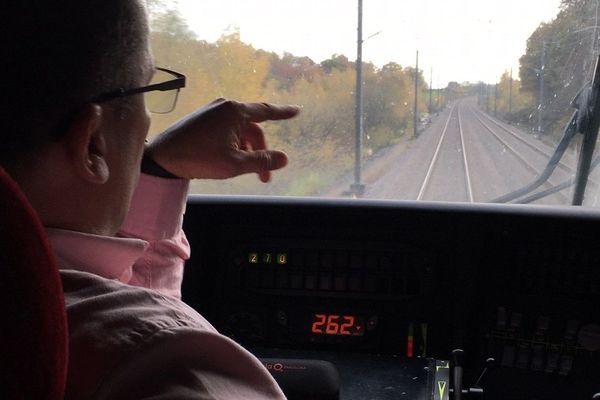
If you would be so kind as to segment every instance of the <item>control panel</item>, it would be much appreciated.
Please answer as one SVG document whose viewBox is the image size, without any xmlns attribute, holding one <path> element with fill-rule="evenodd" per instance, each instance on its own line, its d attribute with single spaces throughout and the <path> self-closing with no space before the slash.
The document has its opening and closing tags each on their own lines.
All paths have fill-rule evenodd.
<svg viewBox="0 0 600 400">
<path fill-rule="evenodd" d="M 425 357 L 441 343 L 449 345 L 450 334 L 440 328 L 450 315 L 450 303 L 434 301 L 448 289 L 442 285 L 444 272 L 435 267 L 432 255 L 414 246 L 391 248 L 377 243 L 341 243 L 319 241 L 303 242 L 301 246 L 288 242 L 282 245 L 273 239 L 241 244 L 229 253 L 223 279 L 230 283 L 219 293 L 228 299 L 220 304 L 216 323 L 219 329 L 244 344 L 309 349 L 365 351 L 414 357 Z"/>
<path fill-rule="evenodd" d="M 357 367 L 378 359 L 373 380 L 384 386 L 386 371 L 400 371 L 425 360 L 432 362 L 450 360 L 449 377 L 427 387 L 428 396 L 435 396 L 433 388 L 454 399 L 455 375 L 463 382 L 464 399 L 477 398 L 484 390 L 486 400 L 559 399 L 589 399 L 600 390 L 600 314 L 596 308 L 600 298 L 600 255 L 590 243 L 600 241 L 597 231 L 600 218 L 578 218 L 583 211 L 566 215 L 541 208 L 519 212 L 506 208 L 415 205 L 328 206 L 297 202 L 247 205 L 248 199 L 223 204 L 199 203 L 202 218 L 186 227 L 195 252 L 186 268 L 183 291 L 184 300 L 198 310 L 220 331 L 252 350 L 263 350 L 262 356 L 322 359 L 344 366 L 345 384 L 367 381 L 368 373 Z"/>
</svg>

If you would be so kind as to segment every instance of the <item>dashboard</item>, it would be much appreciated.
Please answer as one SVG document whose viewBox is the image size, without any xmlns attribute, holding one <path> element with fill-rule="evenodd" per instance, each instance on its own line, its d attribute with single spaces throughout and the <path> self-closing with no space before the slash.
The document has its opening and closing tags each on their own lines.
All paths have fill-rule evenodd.
<svg viewBox="0 0 600 400">
<path fill-rule="evenodd" d="M 466 398 L 498 399 L 589 399 L 600 390 L 600 304 L 600 214 L 588 209 L 475 204 L 272 198 L 190 196 L 184 226 L 193 251 L 184 275 L 183 298 L 221 331 L 266 360 L 285 359 L 289 362 L 265 361 L 274 375 L 285 367 L 300 374 L 293 363 L 326 362 L 339 377 L 341 399 L 366 398 L 446 399 L 451 398 L 457 364 L 464 373 L 462 384 Z M 455 349 L 464 350 L 464 355 L 457 361 Z"/>
</svg>

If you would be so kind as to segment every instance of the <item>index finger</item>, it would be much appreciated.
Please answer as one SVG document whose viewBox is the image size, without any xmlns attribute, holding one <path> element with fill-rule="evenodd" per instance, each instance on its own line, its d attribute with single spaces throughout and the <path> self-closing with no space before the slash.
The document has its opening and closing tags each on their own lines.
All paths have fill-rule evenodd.
<svg viewBox="0 0 600 400">
<path fill-rule="evenodd" d="M 300 107 L 293 105 L 282 105 L 267 103 L 240 103 L 240 107 L 243 115 L 248 121 L 258 123 L 270 120 L 282 120 L 291 118 L 297 115 L 300 111 Z"/>
</svg>

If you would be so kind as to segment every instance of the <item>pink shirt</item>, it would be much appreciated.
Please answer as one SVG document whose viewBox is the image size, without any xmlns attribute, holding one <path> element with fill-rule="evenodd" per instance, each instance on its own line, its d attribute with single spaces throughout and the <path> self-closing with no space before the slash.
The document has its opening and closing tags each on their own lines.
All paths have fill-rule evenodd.
<svg viewBox="0 0 600 400">
<path fill-rule="evenodd" d="M 189 245 L 181 228 L 188 186 L 187 180 L 171 180 L 142 175 L 126 221 L 117 237 L 107 237 L 49 228 L 47 232 L 57 258 L 63 283 L 69 328 L 70 352 L 66 399 L 280 399 L 285 397 L 276 383 L 260 362 L 241 346 L 219 333 L 198 313 L 179 300 L 184 261 L 189 257 Z"/>
</svg>

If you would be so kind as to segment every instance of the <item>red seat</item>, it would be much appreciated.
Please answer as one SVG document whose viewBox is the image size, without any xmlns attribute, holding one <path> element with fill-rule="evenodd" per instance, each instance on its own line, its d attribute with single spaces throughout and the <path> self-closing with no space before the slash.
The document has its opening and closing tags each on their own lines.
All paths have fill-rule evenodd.
<svg viewBox="0 0 600 400">
<path fill-rule="evenodd" d="M 57 267 L 41 223 L 35 212 L 16 183 L 0 167 L 0 310 L 2 310 L 0 326 L 0 399 L 63 399 L 67 372 L 68 349 L 67 326 L 63 292 Z"/>
</svg>

